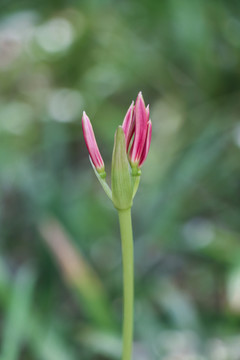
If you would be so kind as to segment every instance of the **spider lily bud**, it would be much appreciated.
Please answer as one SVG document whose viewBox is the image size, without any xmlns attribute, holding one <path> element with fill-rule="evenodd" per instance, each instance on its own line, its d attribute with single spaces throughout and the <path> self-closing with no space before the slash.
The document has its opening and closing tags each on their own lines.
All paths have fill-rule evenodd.
<svg viewBox="0 0 240 360">
<path fill-rule="evenodd" d="M 126 143 L 123 129 L 120 125 L 116 131 L 115 135 L 113 152 L 112 161 L 112 200 L 115 207 L 119 210 L 126 210 L 132 206 L 132 189 L 131 176 L 130 176 L 128 159 L 126 151 Z"/>
<path fill-rule="evenodd" d="M 146 160 L 151 142 L 152 126 L 151 120 L 149 120 L 149 104 L 146 108 L 141 92 L 139 92 L 135 104 L 132 102 L 125 116 L 122 126 L 119 126 L 115 134 L 115 138 L 112 161 L 112 191 L 106 181 L 106 175 L 104 163 L 98 148 L 91 123 L 85 112 L 83 112 L 82 125 L 84 137 L 89 153 L 92 166 L 97 177 L 108 197 L 112 200 L 115 207 L 120 210 L 129 209 L 132 205 L 132 201 L 135 195 L 139 185 L 141 172 L 140 168 Z M 131 167 L 131 171 L 129 171 L 129 163 Z"/>
<path fill-rule="evenodd" d="M 148 130 L 148 125 L 147 125 L 149 118 L 149 110 L 146 110 L 144 101 L 142 95 L 141 91 L 138 95 L 136 102 L 134 111 L 135 115 L 135 123 L 134 138 L 132 146 L 129 154 L 130 160 L 132 167 L 138 167 L 145 144 Z"/>
<path fill-rule="evenodd" d="M 93 130 L 90 120 L 84 110 L 82 118 L 82 125 L 83 133 L 86 145 L 91 159 L 94 166 L 101 177 L 101 178 L 105 178 L 106 176 L 105 170 L 104 163 L 97 144 Z"/>
<path fill-rule="evenodd" d="M 126 150 L 129 155 L 129 160 L 133 171 L 133 175 L 137 175 L 139 172 L 139 167 L 141 167 L 147 157 L 151 141 L 152 128 L 152 124 L 149 118 L 149 106 L 145 107 L 145 104 L 141 93 L 140 91 L 137 97 L 135 107 L 133 103 L 131 105 L 127 112 L 127 113 L 123 122 L 123 129 L 125 134 L 126 142 Z"/>
</svg>

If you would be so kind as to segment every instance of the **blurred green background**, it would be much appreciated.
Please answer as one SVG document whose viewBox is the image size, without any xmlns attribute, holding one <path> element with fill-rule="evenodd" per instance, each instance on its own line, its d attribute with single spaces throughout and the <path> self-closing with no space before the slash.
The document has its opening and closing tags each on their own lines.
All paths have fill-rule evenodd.
<svg viewBox="0 0 240 360">
<path fill-rule="evenodd" d="M 102 190 L 91 168 L 81 129 L 81 114 L 85 109 L 92 122 L 109 176 L 114 132 L 123 119 L 129 105 L 141 89 L 150 110 L 153 127 L 153 138 L 148 158 L 143 167 L 141 183 L 133 207 L 133 222 L 135 241 L 135 327 L 134 360 L 240 360 L 240 90 L 240 5 L 239 1 L 175 0 L 87 0 L 83 1 L 69 0 L 0 0 L 0 250 L 0 360 L 119 360 L 121 349 L 122 283 L 121 252 L 117 214 Z"/>
</svg>

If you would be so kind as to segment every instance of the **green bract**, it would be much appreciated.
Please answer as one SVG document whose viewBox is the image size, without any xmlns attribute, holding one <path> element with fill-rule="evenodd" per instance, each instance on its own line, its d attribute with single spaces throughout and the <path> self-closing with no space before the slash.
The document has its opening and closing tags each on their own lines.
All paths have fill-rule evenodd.
<svg viewBox="0 0 240 360">
<path fill-rule="evenodd" d="M 112 161 L 112 170 L 111 174 L 112 182 L 112 200 L 115 207 L 119 210 L 126 210 L 132 206 L 132 194 L 133 196 L 131 178 L 129 168 L 129 164 L 126 151 L 126 145 L 124 132 L 121 126 L 119 126 L 116 131 L 115 135 L 113 152 Z"/>
</svg>

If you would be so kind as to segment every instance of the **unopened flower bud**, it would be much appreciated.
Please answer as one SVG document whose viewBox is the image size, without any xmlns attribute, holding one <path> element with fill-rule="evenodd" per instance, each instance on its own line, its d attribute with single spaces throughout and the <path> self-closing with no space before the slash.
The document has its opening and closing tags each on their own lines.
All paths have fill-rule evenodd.
<svg viewBox="0 0 240 360">
<path fill-rule="evenodd" d="M 87 113 L 83 112 L 82 121 L 83 134 L 88 151 L 93 164 L 95 166 L 96 170 L 102 178 L 105 178 L 106 176 L 105 170 L 104 163 L 97 144 L 92 126 L 90 120 L 86 114 Z"/>
</svg>

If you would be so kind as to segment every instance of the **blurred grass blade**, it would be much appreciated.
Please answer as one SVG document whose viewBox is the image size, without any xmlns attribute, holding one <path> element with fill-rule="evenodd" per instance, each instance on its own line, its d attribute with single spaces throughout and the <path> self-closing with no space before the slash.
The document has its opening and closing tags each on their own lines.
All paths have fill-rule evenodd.
<svg viewBox="0 0 240 360">
<path fill-rule="evenodd" d="M 12 294 L 7 311 L 3 331 L 2 349 L 2 353 L 1 360 L 15 360 L 19 359 L 19 355 L 22 347 L 26 339 L 26 335 L 28 330 L 29 324 L 29 314 L 33 291 L 34 279 L 29 269 L 24 267 L 19 270 L 15 280 Z"/>
<path fill-rule="evenodd" d="M 166 174 L 165 181 L 162 186 L 163 187 L 161 193 L 164 194 L 164 198 L 153 196 L 153 203 L 151 215 L 151 219 L 155 219 L 154 215 L 158 209 L 160 203 L 163 210 L 161 216 L 157 222 L 153 221 L 152 229 L 155 234 L 164 233 L 171 233 L 172 230 L 175 229 L 174 222 L 178 215 L 182 210 L 182 203 L 189 193 L 192 186 L 194 186 L 197 180 L 210 170 L 217 158 L 219 158 L 228 143 L 228 134 L 218 135 L 217 129 L 215 124 L 211 124 L 198 137 L 198 141 L 191 146 L 182 157 L 181 161 L 178 160 L 178 164 L 173 163 L 171 171 Z"/>
<path fill-rule="evenodd" d="M 1 348 L 1 360 L 20 359 L 17 355 L 16 350 L 20 350 L 19 342 L 19 338 L 24 339 L 27 344 L 36 358 L 40 360 L 76 360 L 77 358 L 71 350 L 66 345 L 63 338 L 59 336 L 57 329 L 53 328 L 52 324 L 47 323 L 37 315 L 35 311 L 29 315 L 27 310 L 30 308 L 33 281 L 29 272 L 26 272 L 25 268 L 19 271 L 15 284 L 12 280 L 6 264 L 0 256 L 0 306 L 4 311 L 10 302 L 5 325 L 4 326 Z M 17 315 L 13 307 L 18 307 L 19 314 L 17 318 L 24 316 L 24 307 L 25 309 L 25 320 L 21 327 L 15 324 L 15 315 Z M 22 296 L 26 300 L 26 294 L 28 298 L 28 304 L 21 306 L 16 301 L 18 300 L 18 296 Z M 15 357 L 11 357 L 14 350 L 15 349 Z M 18 332 L 15 330 L 16 326 L 18 326 Z M 17 340 L 16 331 L 19 336 Z M 19 310 L 23 310 L 22 314 Z M 18 345 L 14 347 L 14 343 Z"/>
<path fill-rule="evenodd" d="M 84 328 L 79 337 L 80 343 L 90 348 L 93 353 L 100 354 L 104 356 L 109 357 L 112 359 L 119 359 L 121 356 L 122 347 L 122 343 L 121 338 L 118 337 L 110 333 L 106 332 L 102 332 L 86 328 Z"/>
<path fill-rule="evenodd" d="M 0 304 L 4 304 L 4 308 L 8 304 L 8 300 L 10 296 L 10 284 L 12 284 L 12 281 L 6 265 L 2 258 L 0 256 Z"/>
<path fill-rule="evenodd" d="M 113 318 L 105 291 L 99 278 L 91 266 L 83 257 L 80 253 L 72 244 L 72 242 L 69 236 L 56 219 L 49 219 L 40 226 L 40 231 L 44 239 L 54 255 L 59 265 L 68 284 L 78 296 L 80 300 L 80 306 L 84 306 L 84 309 L 89 317 L 99 326 L 105 328 L 113 328 L 114 326 Z"/>
<path fill-rule="evenodd" d="M 44 360 L 76 360 L 77 358 L 73 350 L 69 348 L 66 344 L 66 342 L 63 338 L 58 335 L 57 330 L 53 325 L 48 323 L 44 323 L 35 315 L 31 322 L 31 325 L 29 333 L 29 340 L 31 344 L 31 347 L 34 353 L 37 357 L 37 359 Z"/>
</svg>

